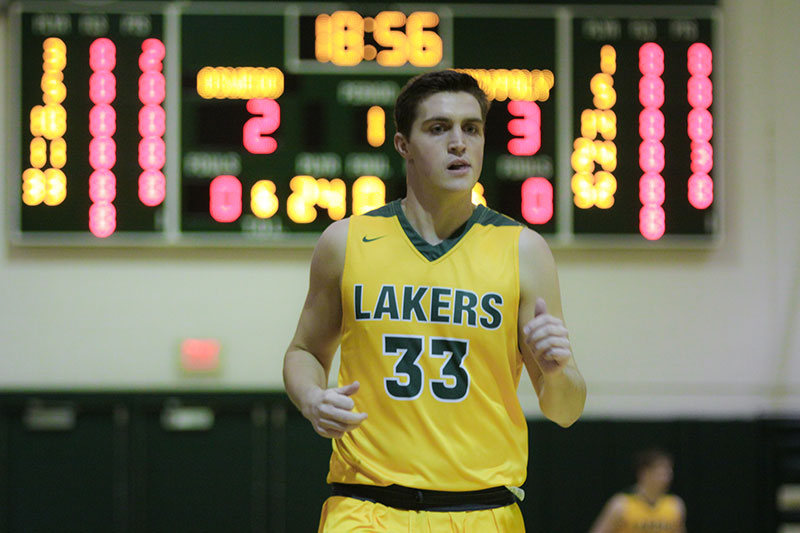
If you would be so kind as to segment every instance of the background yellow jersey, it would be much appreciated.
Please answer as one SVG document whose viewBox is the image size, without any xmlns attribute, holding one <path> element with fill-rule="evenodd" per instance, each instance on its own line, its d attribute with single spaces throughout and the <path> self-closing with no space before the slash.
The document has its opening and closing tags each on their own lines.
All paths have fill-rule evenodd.
<svg viewBox="0 0 800 533">
<path fill-rule="evenodd" d="M 655 503 L 650 503 L 636 493 L 624 494 L 625 504 L 622 516 L 622 525 L 618 533 L 676 533 L 682 530 L 682 519 L 681 506 L 677 497 L 670 495 L 661 496 Z"/>
<path fill-rule="evenodd" d="M 521 224 L 479 205 L 463 228 L 437 246 L 429 244 L 413 231 L 397 200 L 373 212 L 350 218 L 342 285 L 343 331 L 339 385 L 359 381 L 362 387 L 354 397 L 357 411 L 368 412 L 368 418 L 355 430 L 334 441 L 328 482 L 383 485 L 396 484 L 430 490 L 466 491 L 505 485 L 519 486 L 524 482 L 527 468 L 527 426 L 516 393 L 523 365 L 517 342 L 517 318 L 519 302 L 518 244 Z"/>
</svg>

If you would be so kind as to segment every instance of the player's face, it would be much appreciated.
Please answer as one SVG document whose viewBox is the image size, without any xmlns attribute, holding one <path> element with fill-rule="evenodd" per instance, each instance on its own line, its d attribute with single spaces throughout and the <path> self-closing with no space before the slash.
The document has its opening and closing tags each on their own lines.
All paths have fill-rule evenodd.
<svg viewBox="0 0 800 533">
<path fill-rule="evenodd" d="M 398 133 L 395 138 L 396 147 L 407 162 L 409 180 L 419 180 L 422 186 L 451 191 L 470 191 L 480 176 L 483 161 L 484 139 L 484 125 L 479 104 L 475 97 L 466 92 L 441 92 L 428 96 L 417 105 L 417 113 L 408 138 Z"/>
<path fill-rule="evenodd" d="M 666 492 L 671 484 L 673 477 L 673 464 L 667 459 L 659 459 L 644 471 L 644 482 L 660 492 Z"/>
</svg>

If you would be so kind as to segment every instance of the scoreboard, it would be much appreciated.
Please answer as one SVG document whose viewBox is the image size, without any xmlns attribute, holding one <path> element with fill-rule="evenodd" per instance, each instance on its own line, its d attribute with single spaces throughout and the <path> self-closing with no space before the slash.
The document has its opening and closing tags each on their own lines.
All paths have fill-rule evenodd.
<svg viewBox="0 0 800 533">
<path fill-rule="evenodd" d="M 241 2 L 117 2 L 94 4 L 66 2 L 14 2 L 10 9 L 9 148 L 6 183 L 11 241 L 17 244 L 74 245 L 307 246 L 334 220 L 370 210 L 405 194 L 404 161 L 393 149 L 393 107 L 400 88 L 415 74 L 436 69 L 456 69 L 474 76 L 490 99 L 483 171 L 472 198 L 530 226 L 558 246 L 711 246 L 721 237 L 721 159 L 719 14 L 714 6 L 396 4 Z"/>
</svg>

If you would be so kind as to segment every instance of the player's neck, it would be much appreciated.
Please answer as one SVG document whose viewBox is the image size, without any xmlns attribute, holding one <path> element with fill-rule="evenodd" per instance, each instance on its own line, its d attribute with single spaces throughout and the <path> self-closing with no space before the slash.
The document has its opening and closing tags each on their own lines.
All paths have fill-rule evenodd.
<svg viewBox="0 0 800 533">
<path fill-rule="evenodd" d="M 636 488 L 637 494 L 646 501 L 652 505 L 654 505 L 663 494 L 663 491 L 657 489 L 653 489 L 645 486 L 641 484 L 637 484 Z"/>
<path fill-rule="evenodd" d="M 407 219 L 416 232 L 425 240 L 431 244 L 437 244 L 450 236 L 469 219 L 475 208 L 471 201 L 471 192 L 468 198 L 461 194 L 435 198 L 429 197 L 421 198 L 409 188 L 407 196 L 401 202 L 401 206 Z"/>
</svg>

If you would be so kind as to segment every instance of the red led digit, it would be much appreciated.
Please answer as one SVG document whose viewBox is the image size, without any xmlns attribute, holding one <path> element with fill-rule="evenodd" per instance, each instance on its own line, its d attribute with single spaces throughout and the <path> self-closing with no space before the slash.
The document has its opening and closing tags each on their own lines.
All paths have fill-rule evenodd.
<svg viewBox="0 0 800 533">
<path fill-rule="evenodd" d="M 665 165 L 665 149 L 662 141 L 665 131 L 665 118 L 660 108 L 665 102 L 664 83 L 661 77 L 664 71 L 664 51 L 658 44 L 650 42 L 642 45 L 639 51 L 639 68 L 642 75 L 639 82 L 639 100 L 643 108 L 639 116 L 639 133 L 642 140 L 639 149 L 639 165 L 643 173 L 639 183 L 639 197 L 642 204 L 639 228 L 642 235 L 649 240 L 656 240 L 662 237 L 666 230 L 664 210 L 662 206 L 665 200 L 665 183 L 661 174 Z"/>
<path fill-rule="evenodd" d="M 665 95 L 665 88 L 663 80 L 657 76 L 646 74 L 640 79 L 639 88 L 639 99 L 643 107 L 648 108 L 659 108 L 664 105 Z"/>
<path fill-rule="evenodd" d="M 665 212 L 660 206 L 653 204 L 647 204 L 642 207 L 640 211 L 640 231 L 643 236 L 649 240 L 656 240 L 662 237 L 665 232 L 666 227 L 665 222 Z"/>
<path fill-rule="evenodd" d="M 108 170 L 104 169 L 98 169 L 93 172 L 89 179 L 89 197 L 93 203 L 109 203 L 114 201 L 116 194 L 116 180 L 114 174 Z"/>
<path fill-rule="evenodd" d="M 708 174 L 713 167 L 713 149 L 711 144 L 706 141 L 691 141 L 691 171 L 694 173 Z"/>
<path fill-rule="evenodd" d="M 89 226 L 92 233 L 97 237 L 104 238 L 113 234 L 116 228 L 116 213 L 115 206 L 111 203 L 105 202 L 91 204 L 89 211 Z"/>
<path fill-rule="evenodd" d="M 247 111 L 258 116 L 248 119 L 243 128 L 243 145 L 250 152 L 256 154 L 271 154 L 277 149 L 277 141 L 268 135 L 275 132 L 280 124 L 280 106 L 274 99 L 263 99 L 252 99 L 247 102 Z"/>
<path fill-rule="evenodd" d="M 688 183 L 689 195 L 689 201 L 696 209 L 704 209 L 710 206 L 713 200 L 713 182 L 708 174 L 695 173 L 690 178 Z"/>
<path fill-rule="evenodd" d="M 710 48 L 705 43 L 694 43 L 689 48 L 687 54 L 687 68 L 691 76 L 687 84 L 687 99 L 692 108 L 687 118 L 687 132 L 691 142 L 691 168 L 692 174 L 688 182 L 688 199 L 690 204 L 697 209 L 707 209 L 713 201 L 713 181 L 709 175 L 713 165 L 713 149 L 710 141 L 713 136 L 713 117 L 709 109 L 713 99 L 713 85 L 709 77 L 712 71 L 713 56 Z"/>
<path fill-rule="evenodd" d="M 649 172 L 644 174 L 640 180 L 640 188 L 639 197 L 642 204 L 647 205 L 651 204 L 656 205 L 662 205 L 665 200 L 665 183 L 663 178 L 659 173 Z"/>
<path fill-rule="evenodd" d="M 664 71 L 664 53 L 662 48 L 656 43 L 651 42 L 641 45 L 639 53 L 639 66 L 640 72 L 644 75 L 650 75 L 660 77 Z"/>
<path fill-rule="evenodd" d="M 116 177 L 112 170 L 116 162 L 116 144 L 112 137 L 116 130 L 116 113 L 112 105 L 116 97 L 116 78 L 113 72 L 116 62 L 116 47 L 110 39 L 98 38 L 90 45 L 89 64 L 93 72 L 89 81 L 89 96 L 94 105 L 89 114 L 89 128 L 92 138 L 89 144 L 89 163 L 94 171 L 89 178 L 89 195 L 92 202 L 89 211 L 89 230 L 97 237 L 104 238 L 113 234 L 116 228 L 116 210 L 112 203 L 116 195 Z"/>
<path fill-rule="evenodd" d="M 551 183 L 546 179 L 542 177 L 529 177 L 523 183 L 521 189 L 521 212 L 524 219 L 531 224 L 543 224 L 552 219 L 554 207 L 553 204 L 553 188 Z"/>
<path fill-rule="evenodd" d="M 166 156 L 166 148 L 164 140 L 159 137 L 146 137 L 139 142 L 138 161 L 141 168 L 147 170 L 159 169 L 163 167 Z"/>
<path fill-rule="evenodd" d="M 526 101 L 516 100 L 508 102 L 508 110 L 511 115 L 522 118 L 517 118 L 510 120 L 507 127 L 509 132 L 518 137 L 510 139 L 507 146 L 509 153 L 518 156 L 528 156 L 533 155 L 538 152 L 541 146 L 541 112 L 539 107 L 534 101 Z"/>
<path fill-rule="evenodd" d="M 107 104 L 97 104 L 92 107 L 89 114 L 89 128 L 90 134 L 94 137 L 109 137 L 113 136 L 116 130 L 116 112 L 112 106 Z"/>
<path fill-rule="evenodd" d="M 213 219 L 218 222 L 227 223 L 236 221 L 240 216 L 242 212 L 242 184 L 236 177 L 228 175 L 221 175 L 212 180 L 210 186 L 210 196 L 209 211 Z"/>
<path fill-rule="evenodd" d="M 664 146 L 659 140 L 653 139 L 644 139 L 640 145 L 639 152 L 639 160 L 640 168 L 645 172 L 652 172 L 659 173 L 664 170 L 665 162 L 665 150 Z"/>
<path fill-rule="evenodd" d="M 701 76 L 708 77 L 712 72 L 712 65 L 713 55 L 711 50 L 705 43 L 695 43 L 689 47 L 687 54 L 687 67 L 690 74 L 694 76 Z"/>
<path fill-rule="evenodd" d="M 690 77 L 687 86 L 688 101 L 693 108 L 707 109 L 711 104 L 713 100 L 713 86 L 711 80 L 707 77 L 694 75 Z"/>
<path fill-rule="evenodd" d="M 112 72 L 116 65 L 116 48 L 112 41 L 105 38 L 96 39 L 90 46 L 89 53 L 89 65 L 93 72 Z"/>
<path fill-rule="evenodd" d="M 114 140 L 110 137 L 96 137 L 91 140 L 89 144 L 89 160 L 90 164 L 93 169 L 110 169 L 116 164 L 116 145 Z"/>
<path fill-rule="evenodd" d="M 139 79 L 139 98 L 142 103 L 147 104 L 160 104 L 165 98 L 166 90 L 165 77 L 159 72 L 144 72 Z"/>
<path fill-rule="evenodd" d="M 166 50 L 165 45 L 158 39 L 154 38 L 150 38 L 143 41 L 142 46 L 143 53 L 139 57 L 139 67 L 142 72 L 161 72 L 163 69 L 162 61 L 165 57 Z"/>
<path fill-rule="evenodd" d="M 90 100 L 95 104 L 109 104 L 115 100 L 116 96 L 116 77 L 109 71 L 99 71 L 92 74 L 89 81 L 90 91 Z"/>
<path fill-rule="evenodd" d="M 139 198 L 145 205 L 152 206 L 159 205 L 164 199 L 166 192 L 165 175 L 159 170 L 154 170 L 144 170 L 140 175 L 138 183 Z"/>
<path fill-rule="evenodd" d="M 645 108 L 640 112 L 639 119 L 639 134 L 642 139 L 647 139 L 662 140 L 665 133 L 665 121 L 663 113 L 659 109 Z"/>
<path fill-rule="evenodd" d="M 163 137 L 166 127 L 166 117 L 165 110 L 159 105 L 144 105 L 139 112 L 139 132 L 141 137 Z"/>
<path fill-rule="evenodd" d="M 139 99 L 143 105 L 138 116 L 138 129 L 142 138 L 139 144 L 139 154 L 138 161 L 142 170 L 138 183 L 138 197 L 143 204 L 152 207 L 159 205 L 164 201 L 166 190 L 165 177 L 161 170 L 166 163 L 166 146 L 163 138 L 166 128 L 166 113 L 161 105 L 165 98 L 166 92 L 165 78 L 162 72 L 165 53 L 165 46 L 159 39 L 149 38 L 142 43 L 142 52 L 139 57 L 138 63 L 142 73 L 139 79 Z"/>
</svg>

